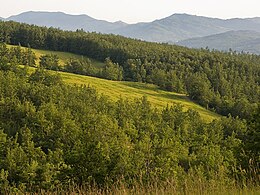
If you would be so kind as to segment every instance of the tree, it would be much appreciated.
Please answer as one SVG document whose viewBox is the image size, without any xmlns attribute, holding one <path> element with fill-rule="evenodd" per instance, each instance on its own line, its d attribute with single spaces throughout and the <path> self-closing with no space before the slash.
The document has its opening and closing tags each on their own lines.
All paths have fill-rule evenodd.
<svg viewBox="0 0 260 195">
<path fill-rule="evenodd" d="M 36 62 L 36 56 L 35 54 L 30 47 L 29 45 L 28 48 L 27 48 L 25 53 L 24 51 L 23 64 L 23 65 L 34 66 L 35 66 Z"/>
<path fill-rule="evenodd" d="M 97 68 L 94 67 L 91 62 L 89 58 L 82 60 L 77 60 L 71 59 L 68 61 L 67 62 L 64 68 L 65 71 L 74 73 L 79 74 L 93 76 L 97 76 L 98 71 Z"/>
<path fill-rule="evenodd" d="M 247 160 L 250 160 L 250 158 L 253 162 L 254 163 L 260 162 L 260 107 L 258 104 L 258 108 L 256 112 L 252 114 L 251 120 L 248 121 L 249 125 L 249 130 L 248 130 L 246 138 L 244 142 L 245 144 L 246 151 L 250 152 Z"/>
<path fill-rule="evenodd" d="M 202 74 L 195 74 L 193 75 L 189 75 L 186 82 L 187 90 L 189 94 L 190 97 L 194 100 L 199 102 L 199 103 L 207 108 L 212 99 L 212 96 L 211 85 L 206 76 Z"/>
<path fill-rule="evenodd" d="M 105 65 L 104 69 L 103 69 L 101 74 L 103 78 L 105 78 L 111 80 L 119 80 L 119 81 L 123 79 L 123 71 L 122 67 L 121 67 L 117 64 L 112 62 L 109 58 L 106 58 Z"/>
<path fill-rule="evenodd" d="M 41 67 L 52 70 L 59 70 L 59 57 L 55 54 L 49 54 L 45 55 L 42 55 L 40 58 L 40 63 L 39 63 Z"/>
<path fill-rule="evenodd" d="M 60 76 L 61 75 L 55 74 L 52 75 L 47 72 L 47 71 L 40 67 L 40 68 L 37 69 L 34 73 L 30 75 L 29 80 L 32 82 L 36 82 L 49 86 L 60 84 L 62 83 L 62 80 Z"/>
</svg>

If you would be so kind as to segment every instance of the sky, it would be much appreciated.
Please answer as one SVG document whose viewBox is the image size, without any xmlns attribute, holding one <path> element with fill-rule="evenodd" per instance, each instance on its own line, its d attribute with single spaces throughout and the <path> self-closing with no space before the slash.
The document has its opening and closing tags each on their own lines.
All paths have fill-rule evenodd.
<svg viewBox="0 0 260 195">
<path fill-rule="evenodd" d="M 148 22 L 166 17 L 176 13 L 185 13 L 195 15 L 220 18 L 225 19 L 233 18 L 260 17 L 260 0 L 0 0 L 0 16 L 5 18 L 14 15 L 27 11 L 59 11 L 71 14 L 85 14 L 97 19 L 101 19 L 113 22 L 120 20 L 129 23 Z"/>
</svg>

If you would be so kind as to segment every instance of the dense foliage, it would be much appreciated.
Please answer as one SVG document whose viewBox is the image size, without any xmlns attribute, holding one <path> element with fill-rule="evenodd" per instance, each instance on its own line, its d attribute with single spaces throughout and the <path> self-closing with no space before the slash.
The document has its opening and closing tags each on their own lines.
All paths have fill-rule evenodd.
<svg viewBox="0 0 260 195">
<path fill-rule="evenodd" d="M 59 59 L 57 55 L 50 54 L 50 55 L 48 54 L 46 55 L 44 55 L 40 57 L 40 64 L 39 62 L 40 67 L 47 69 L 55 70 L 59 70 Z"/>
<path fill-rule="evenodd" d="M 196 112 L 192 110 L 183 111 L 182 106 L 167 107 L 161 111 L 152 108 L 146 98 L 140 99 L 132 103 L 122 99 L 115 103 L 108 101 L 106 97 L 98 95 L 94 89 L 84 86 L 66 86 L 58 75 L 51 75 L 42 68 L 37 69 L 34 73 L 28 75 L 27 68 L 21 68 L 11 61 L 7 63 L 8 51 L 5 55 L 6 47 L 2 44 L 0 48 L 0 183 L 0 193 L 23 191 L 38 191 L 42 189 L 53 189 L 73 184 L 95 183 L 100 186 L 113 184 L 119 179 L 130 185 L 136 182 L 148 183 L 154 180 L 163 181 L 170 179 L 180 182 L 192 172 L 209 181 L 218 180 L 228 183 L 234 179 L 238 182 L 245 181 L 253 175 L 247 175 L 247 169 L 259 161 L 259 152 L 254 148 L 259 142 L 259 118 L 248 122 L 230 117 L 214 121 L 209 124 L 204 123 Z"/>
<path fill-rule="evenodd" d="M 89 33 L 79 30 L 75 32 L 65 31 L 53 28 L 40 27 L 12 22 L 0 22 L 0 39 L 5 42 L 17 45 L 18 44 L 25 46 L 29 45 L 34 48 L 38 48 L 71 52 L 87 56 L 102 61 L 109 57 L 115 64 L 118 63 L 123 69 L 123 78 L 121 75 L 121 69 L 117 67 L 111 69 L 116 71 L 116 73 L 101 75 L 91 68 L 88 72 L 80 67 L 81 63 L 77 63 L 76 68 L 72 68 L 75 64 L 73 63 L 66 69 L 72 72 L 80 73 L 113 79 L 120 79 L 153 83 L 167 90 L 186 93 L 193 99 L 205 107 L 214 110 L 223 115 L 227 115 L 230 113 L 234 116 L 238 116 L 242 118 L 250 118 L 257 108 L 257 104 L 260 100 L 260 89 L 259 85 L 260 71 L 260 57 L 256 55 L 246 54 L 239 54 L 232 51 L 225 53 L 214 51 L 189 49 L 178 46 L 163 44 L 150 43 L 121 37 L 113 35 L 105 35 L 94 33 Z"/>
</svg>

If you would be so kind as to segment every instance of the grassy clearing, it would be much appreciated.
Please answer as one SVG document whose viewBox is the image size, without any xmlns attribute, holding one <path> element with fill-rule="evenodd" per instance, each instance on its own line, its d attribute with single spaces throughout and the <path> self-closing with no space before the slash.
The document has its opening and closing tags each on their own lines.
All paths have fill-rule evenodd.
<svg viewBox="0 0 260 195">
<path fill-rule="evenodd" d="M 152 84 L 141 83 L 135 82 L 117 81 L 113 81 L 94 77 L 86 76 L 75 74 L 63 72 L 58 72 L 66 83 L 73 85 L 84 85 L 89 86 L 95 88 L 98 92 L 100 94 L 107 96 L 110 100 L 115 101 L 119 100 L 121 98 L 130 100 L 140 99 L 145 95 L 152 106 L 160 109 L 165 107 L 168 105 L 170 106 L 176 104 L 180 104 L 184 106 L 184 110 L 193 109 L 197 111 L 206 122 L 210 122 L 215 119 L 219 119 L 220 115 L 217 114 L 206 109 L 190 100 L 188 96 L 184 94 L 175 93 L 162 90 L 157 86 Z M 30 67 L 30 72 L 34 72 L 35 68 Z M 50 70 L 49 71 L 53 73 L 58 73 Z"/>
<path fill-rule="evenodd" d="M 168 105 L 181 104 L 183 105 L 185 110 L 190 108 L 195 110 L 199 112 L 203 119 L 208 122 L 214 119 L 219 118 L 219 115 L 208 110 L 193 102 L 184 94 L 180 94 L 172 92 L 169 92 L 161 90 L 155 85 L 135 82 L 116 81 L 112 81 L 98 78 L 80 75 L 68 73 L 60 72 L 62 77 L 65 82 L 71 84 L 84 85 L 88 85 L 94 88 L 101 94 L 105 95 L 115 102 L 117 100 L 121 98 L 132 100 L 146 96 L 153 106 L 158 108 L 162 108 Z"/>
</svg>

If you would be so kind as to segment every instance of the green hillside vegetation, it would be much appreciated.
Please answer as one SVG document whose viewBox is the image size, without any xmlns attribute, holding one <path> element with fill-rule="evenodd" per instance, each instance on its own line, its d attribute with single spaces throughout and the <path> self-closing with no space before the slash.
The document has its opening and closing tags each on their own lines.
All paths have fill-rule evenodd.
<svg viewBox="0 0 260 195">
<path fill-rule="evenodd" d="M 104 62 L 104 68 L 95 67 L 89 58 L 81 59 L 69 59 L 63 66 L 59 66 L 59 56 L 54 53 L 40 56 L 38 65 L 36 56 L 31 48 L 7 47 L 5 43 L 0 43 L 0 194 L 52 193 L 61 194 L 65 192 L 84 193 L 96 192 L 109 194 L 115 192 L 154 194 L 163 193 L 190 194 L 223 192 L 228 194 L 254 192 L 259 191 L 260 133 L 260 115 L 259 56 L 253 55 L 191 49 L 163 44 L 155 44 L 124 38 L 119 36 L 88 33 L 81 31 L 71 32 L 50 28 L 44 28 L 11 22 L 0 22 L 0 40 L 10 44 L 27 46 L 52 51 L 70 52 Z M 213 110 L 224 115 L 220 120 L 203 120 L 198 112 L 187 107 L 195 108 L 195 104 L 188 100 L 186 96 L 180 94 L 187 94 L 190 98 L 209 110 Z M 185 108 L 178 104 L 157 108 L 164 97 L 166 101 L 180 101 L 186 103 Z M 86 75 L 96 76 L 100 78 L 87 77 Z"/>
<path fill-rule="evenodd" d="M 55 58 L 47 56 L 49 58 L 53 58 L 53 62 L 49 66 L 45 64 L 44 68 L 63 71 L 113 80 L 135 81 L 146 83 L 154 84 L 165 90 L 178 93 L 187 94 L 191 99 L 207 109 L 212 110 L 221 115 L 239 117 L 245 119 L 250 119 L 257 109 L 260 101 L 260 87 L 259 83 L 260 65 L 260 57 L 252 54 L 237 53 L 232 51 L 228 52 L 210 51 L 206 49 L 189 49 L 184 47 L 173 45 L 154 43 L 125 38 L 120 36 L 99 34 L 100 33 L 88 33 L 78 29 L 76 32 L 68 31 L 63 31 L 55 28 L 39 27 L 33 25 L 21 24 L 14 22 L 0 22 L 0 40 L 9 44 L 26 46 L 30 45 L 33 48 L 55 51 L 66 52 L 70 52 L 79 55 L 87 56 L 90 59 L 94 59 L 100 62 L 105 62 L 105 67 L 101 69 L 97 69 L 91 64 L 91 60 L 82 61 L 76 60 L 72 60 L 64 68 L 55 65 Z M 24 64 L 31 64 L 32 60 L 25 56 Z"/>
<path fill-rule="evenodd" d="M 201 118 L 198 113 L 191 109 L 185 110 L 179 105 L 170 106 L 160 109 L 154 109 L 145 97 L 131 101 L 122 98 L 117 101 L 111 101 L 91 87 L 84 85 L 69 85 L 63 82 L 61 75 L 39 68 L 35 71 L 27 65 L 22 68 L 17 63 L 18 56 L 11 56 L 13 50 L 7 50 L 4 44 L 0 44 L 0 167 L 0 194 L 17 194 L 62 193 L 66 192 L 77 193 L 87 193 L 111 194 L 118 193 L 122 190 L 129 194 L 136 193 L 149 193 L 158 192 L 167 193 L 188 194 L 204 192 L 211 194 L 219 191 L 230 193 L 257 192 L 259 188 L 258 166 L 259 158 L 259 142 L 260 108 L 249 122 L 238 118 L 226 117 L 206 123 Z M 31 61 L 32 54 L 27 49 L 27 63 Z M 65 73 L 71 78 L 71 74 Z M 149 88 L 155 88 L 149 84 Z M 144 88 L 140 85 L 135 87 Z"/>
<path fill-rule="evenodd" d="M 185 110 L 189 109 L 193 109 L 200 113 L 200 114 L 204 120 L 209 122 L 215 119 L 219 118 L 219 115 L 206 109 L 190 100 L 188 96 L 184 94 L 176 93 L 162 90 L 157 86 L 152 84 L 148 84 L 137 82 L 115 81 L 108 80 L 87 76 L 62 72 L 60 70 L 60 74 L 65 82 L 72 84 L 85 85 L 93 87 L 101 94 L 106 95 L 110 99 L 117 102 L 120 98 L 132 100 L 138 99 L 146 96 L 151 103 L 153 107 L 162 109 L 168 105 L 171 106 L 174 104 L 179 104 L 183 105 Z M 36 66 L 39 66 L 40 57 L 44 55 L 57 55 L 59 60 L 59 64 L 63 66 L 71 59 L 82 60 L 86 60 L 89 58 L 78 55 L 66 52 L 50 51 L 45 50 L 31 49 L 34 54 L 35 52 L 36 60 Z M 96 67 L 103 68 L 105 64 L 91 59 L 91 63 Z M 11 45 L 7 45 L 7 48 L 13 48 L 18 47 Z M 20 49 L 26 50 L 29 48 L 23 47 Z M 31 72 L 35 72 L 33 68 L 31 68 Z"/>
<path fill-rule="evenodd" d="M 161 90 L 156 86 L 151 84 L 137 83 L 139 82 L 111 81 L 92 77 L 60 72 L 61 75 L 64 81 L 71 84 L 77 84 L 88 85 L 95 88 L 98 92 L 107 96 L 113 100 L 118 100 L 121 98 L 125 99 L 132 100 L 146 96 L 151 103 L 153 107 L 162 108 L 166 107 L 167 105 L 171 106 L 173 105 L 180 104 L 184 106 L 184 110 L 193 109 L 197 111 L 201 116 L 204 120 L 209 121 L 219 118 L 219 115 L 206 109 L 199 105 L 193 102 L 184 94 L 182 94 Z"/>
<path fill-rule="evenodd" d="M 85 57 L 85 56 L 69 53 L 68 52 L 50 51 L 46 50 L 32 49 L 32 50 L 36 55 L 37 59 L 38 58 L 43 55 L 52 54 L 54 54 L 59 56 L 60 63 L 61 65 L 65 65 L 66 62 L 70 59 L 76 59 L 81 60 L 90 59 L 92 63 L 95 67 L 100 68 L 104 67 L 104 63 L 98 61 L 90 58 Z M 39 61 L 38 62 L 39 64 Z"/>
</svg>

